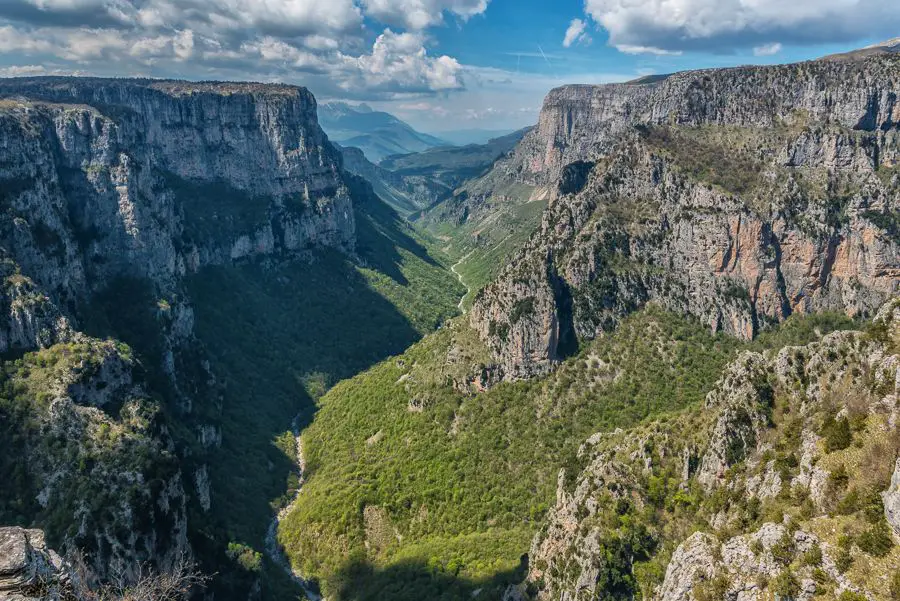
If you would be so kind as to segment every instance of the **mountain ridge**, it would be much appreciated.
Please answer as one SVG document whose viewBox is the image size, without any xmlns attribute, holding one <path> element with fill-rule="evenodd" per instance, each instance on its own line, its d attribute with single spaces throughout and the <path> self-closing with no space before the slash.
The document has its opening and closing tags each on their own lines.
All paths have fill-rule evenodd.
<svg viewBox="0 0 900 601">
<path fill-rule="evenodd" d="M 891 220 L 897 209 L 893 170 L 898 160 L 900 59 L 888 53 L 847 62 L 818 61 L 783 66 L 691 71 L 645 85 L 567 86 L 548 93 L 538 127 L 525 137 L 509 159 L 496 165 L 494 178 L 510 178 L 533 185 L 551 203 L 538 231 L 500 277 L 477 297 L 470 319 L 513 378 L 545 370 L 579 340 L 595 336 L 649 298 L 700 317 L 712 326 L 747 338 L 793 312 L 837 308 L 852 314 L 873 312 L 898 286 L 896 227 Z M 509 319 L 514 305 L 529 307 L 515 323 Z M 831 90 L 827 102 L 819 92 L 824 86 Z M 866 88 L 848 82 L 869 81 Z"/>
<path fill-rule="evenodd" d="M 362 110 L 345 103 L 326 103 L 319 107 L 319 117 L 323 128 L 334 141 L 344 146 L 361 148 L 368 159 L 376 164 L 389 155 L 416 152 L 439 146 L 445 146 L 446 142 L 435 137 L 417 131 L 408 124 L 391 114 L 381 111 L 376 111 L 366 105 L 367 110 Z"/>
</svg>

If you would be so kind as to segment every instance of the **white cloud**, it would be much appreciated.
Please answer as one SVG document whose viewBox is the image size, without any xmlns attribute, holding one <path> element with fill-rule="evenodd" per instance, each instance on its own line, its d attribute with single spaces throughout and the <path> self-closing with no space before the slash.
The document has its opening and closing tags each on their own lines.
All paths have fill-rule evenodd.
<svg viewBox="0 0 900 601">
<path fill-rule="evenodd" d="M 339 92 L 357 98 L 384 98 L 399 95 L 427 95 L 462 89 L 461 64 L 451 56 L 428 54 L 429 39 L 420 28 L 442 22 L 445 12 L 464 19 L 484 11 L 489 0 L 229 0 L 0 0 L 0 51 L 7 65 L 14 60 L 31 63 L 57 59 L 69 63 L 75 69 L 110 75 L 137 74 L 199 78 L 277 80 L 300 83 L 328 93 Z M 363 24 L 363 10 L 375 11 L 386 20 L 396 16 L 414 29 L 398 33 L 388 28 L 366 45 L 369 34 Z"/>
<path fill-rule="evenodd" d="M 621 44 L 616 47 L 620 51 L 627 54 L 651 54 L 661 56 L 679 56 L 683 52 L 679 51 L 668 50 L 653 46 L 645 46 L 625 44 Z"/>
<path fill-rule="evenodd" d="M 887 34 L 900 28 L 900 5 L 884 0 L 797 0 L 787 3 L 780 0 L 607 0 L 585 0 L 585 13 L 608 32 L 610 45 L 635 52 L 703 50 L 728 52 L 738 48 L 751 48 L 767 44 L 774 38 L 786 43 L 814 43 L 845 42 Z"/>
<path fill-rule="evenodd" d="M 461 67 L 457 60 L 448 56 L 429 57 L 425 48 L 423 35 L 415 33 L 395 33 L 387 28 L 375 41 L 371 54 L 361 56 L 355 60 L 359 68 L 358 75 L 369 89 L 401 88 L 405 92 L 441 91 L 461 89 L 463 85 L 460 75 Z M 351 78 L 341 86 L 350 87 L 356 84 L 355 78 Z"/>
<path fill-rule="evenodd" d="M 753 54 L 756 56 L 772 56 L 778 54 L 782 51 L 782 44 L 776 42 L 754 47 L 753 50 Z"/>
<path fill-rule="evenodd" d="M 443 12 L 448 12 L 464 20 L 480 14 L 484 13 L 490 0 L 361 0 L 367 15 L 386 24 L 400 26 L 415 30 L 419 30 L 443 23 Z"/>
<path fill-rule="evenodd" d="M 567 48 L 571 47 L 574 43 L 580 43 L 589 44 L 592 40 L 590 36 L 586 33 L 587 23 L 583 20 L 577 18 L 572 20 L 566 31 L 563 42 L 563 46 Z"/>
<path fill-rule="evenodd" d="M 54 46 L 48 41 L 21 31 L 11 26 L 0 26 L 0 53 L 6 53 L 19 52 L 27 54 L 33 54 L 49 52 L 53 50 Z"/>
</svg>

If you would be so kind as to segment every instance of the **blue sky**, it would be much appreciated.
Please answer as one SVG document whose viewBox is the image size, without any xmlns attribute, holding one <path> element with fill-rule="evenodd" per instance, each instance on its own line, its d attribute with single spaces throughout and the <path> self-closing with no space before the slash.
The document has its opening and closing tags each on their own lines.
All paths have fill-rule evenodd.
<svg viewBox="0 0 900 601">
<path fill-rule="evenodd" d="M 307 86 L 322 100 L 362 101 L 397 114 L 422 130 L 438 132 L 453 129 L 513 129 L 534 123 L 547 90 L 565 83 L 603 83 L 686 69 L 799 61 L 856 48 L 900 35 L 900 2 L 893 0 L 609 0 L 77 0 L 0 0 L 0 75 L 77 74 L 280 81 Z"/>
</svg>

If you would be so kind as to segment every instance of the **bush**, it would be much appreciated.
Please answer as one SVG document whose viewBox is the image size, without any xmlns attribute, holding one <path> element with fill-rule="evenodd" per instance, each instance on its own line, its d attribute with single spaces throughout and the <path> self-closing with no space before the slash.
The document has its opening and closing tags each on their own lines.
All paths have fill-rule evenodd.
<svg viewBox="0 0 900 601">
<path fill-rule="evenodd" d="M 838 599 L 838 601 L 868 601 L 867 597 L 863 594 L 852 591 L 847 590 L 842 593 Z"/>
<path fill-rule="evenodd" d="M 777 597 L 784 600 L 796 598 L 800 591 L 800 584 L 796 578 L 790 570 L 783 570 L 775 579 L 773 585 L 773 590 Z"/>
<path fill-rule="evenodd" d="M 786 532 L 782 537 L 772 548 L 771 552 L 775 560 L 783 565 L 787 565 L 792 562 L 796 551 L 794 539 L 790 533 Z"/>
<path fill-rule="evenodd" d="M 824 438 L 826 451 L 830 453 L 841 450 L 847 449 L 852 443 L 852 432 L 849 421 L 844 417 L 836 420 L 833 414 L 829 414 L 825 419 L 821 428 L 820 435 Z"/>
<path fill-rule="evenodd" d="M 840 464 L 829 474 L 828 483 L 832 491 L 841 491 L 847 488 L 849 481 L 849 475 L 844 465 Z"/>
<path fill-rule="evenodd" d="M 835 565 L 839 573 L 843 574 L 850 568 L 853 562 L 853 558 L 849 550 L 850 549 L 839 549 L 834 558 Z"/>
<path fill-rule="evenodd" d="M 889 553 L 893 546 L 893 542 L 889 526 L 884 520 L 879 523 L 874 525 L 868 530 L 860 535 L 857 540 L 857 544 L 864 552 L 877 557 L 883 557 Z"/>
<path fill-rule="evenodd" d="M 821 565 L 823 559 L 823 555 L 821 550 L 819 546 L 814 546 L 808 551 L 803 555 L 803 565 L 812 567 L 816 567 Z"/>
<path fill-rule="evenodd" d="M 262 565 L 262 554 L 243 544 L 235 542 L 228 543 L 226 554 L 230 559 L 235 561 L 244 569 L 251 572 L 260 572 Z"/>
<path fill-rule="evenodd" d="M 731 583 L 727 576 L 720 574 L 708 580 L 702 580 L 696 581 L 693 592 L 695 601 L 721 601 L 727 598 Z"/>
</svg>

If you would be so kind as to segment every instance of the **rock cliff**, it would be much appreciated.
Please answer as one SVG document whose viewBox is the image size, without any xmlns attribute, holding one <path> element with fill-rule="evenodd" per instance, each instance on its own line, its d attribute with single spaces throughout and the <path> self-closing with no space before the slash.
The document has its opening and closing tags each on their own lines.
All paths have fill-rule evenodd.
<svg viewBox="0 0 900 601">
<path fill-rule="evenodd" d="M 311 249 L 329 248 L 353 255 L 356 241 L 353 194 L 338 153 L 317 124 L 315 98 L 306 90 L 294 86 L 82 78 L 30 78 L 0 80 L 0 277 L 0 352 L 18 362 L 6 364 L 0 424 L 7 435 L 3 453 L 18 457 L 17 465 L 1 462 L 4 474 L 15 474 L 16 485 L 0 494 L 0 516 L 40 524 L 59 545 L 84 548 L 98 576 L 122 575 L 127 581 L 145 561 L 161 569 L 189 554 L 187 516 L 192 503 L 201 514 L 213 505 L 206 461 L 222 439 L 216 420 L 222 393 L 193 331 L 194 313 L 183 279 L 207 265 L 228 265 L 256 258 L 288 259 L 306 256 Z M 107 337 L 127 340 L 135 348 L 99 339 Z"/>
<path fill-rule="evenodd" d="M 890 536 L 897 529 L 895 459 L 900 448 L 898 390 L 900 379 L 900 302 L 885 305 L 866 332 L 837 332 L 809 345 L 765 353 L 745 353 L 727 367 L 702 408 L 625 431 L 594 435 L 580 449 L 581 474 L 560 473 L 556 504 L 531 546 L 528 582 L 515 593 L 537 599 L 633 598 L 634 594 L 661 601 L 788 598 L 805 599 L 848 591 L 874 601 L 896 594 L 888 577 L 900 570 L 900 549 Z"/>
<path fill-rule="evenodd" d="M 55 551 L 47 548 L 42 531 L 33 529 L 29 530 L 15 527 L 0 527 L 0 598 L 12 601 L 53 600 L 63 598 L 66 591 L 67 566 L 63 560 Z"/>
<path fill-rule="evenodd" d="M 612 328 L 621 316 L 652 300 L 668 308 L 698 317 L 712 328 L 747 338 L 794 313 L 830 310 L 869 316 L 898 289 L 900 278 L 900 240 L 897 235 L 900 147 L 900 56 L 879 53 L 850 60 L 823 60 L 793 65 L 686 72 L 647 83 L 563 87 L 548 94 L 537 128 L 527 134 L 511 158 L 496 167 L 552 199 L 535 234 L 497 279 L 476 298 L 470 321 L 493 350 L 509 379 L 544 373 L 584 341 Z"/>
</svg>

